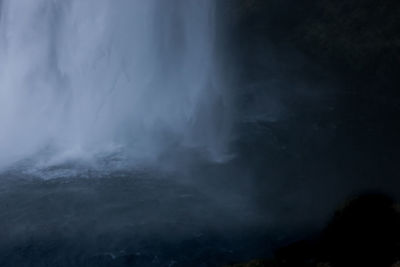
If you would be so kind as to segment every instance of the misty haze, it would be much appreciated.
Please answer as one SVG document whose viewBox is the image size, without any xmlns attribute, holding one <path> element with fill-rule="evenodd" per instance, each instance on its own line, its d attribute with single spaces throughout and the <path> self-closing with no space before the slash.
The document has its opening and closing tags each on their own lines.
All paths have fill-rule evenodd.
<svg viewBox="0 0 400 267">
<path fill-rule="evenodd" d="M 399 165 L 399 56 L 400 4 L 393 0 L 380 2 L 372 1 L 242 0 L 0 0 L 0 228 L 0 266 L 315 266 L 397 266 L 400 261 L 400 252 Z"/>
</svg>

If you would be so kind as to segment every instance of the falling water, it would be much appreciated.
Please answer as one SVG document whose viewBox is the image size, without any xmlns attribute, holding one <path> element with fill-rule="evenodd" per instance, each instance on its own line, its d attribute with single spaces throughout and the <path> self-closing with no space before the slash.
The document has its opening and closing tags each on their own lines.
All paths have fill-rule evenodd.
<svg viewBox="0 0 400 267">
<path fill-rule="evenodd" d="M 46 165 L 57 164 L 71 160 L 90 160 L 98 156 L 122 151 L 135 161 L 155 162 L 160 155 L 170 150 L 189 149 L 203 152 L 213 159 L 220 159 L 226 152 L 226 142 L 229 131 L 228 103 L 216 58 L 216 30 L 215 1 L 209 0 L 2 0 L 0 9 L 0 167 L 5 167 L 29 158 L 45 158 Z"/>
</svg>

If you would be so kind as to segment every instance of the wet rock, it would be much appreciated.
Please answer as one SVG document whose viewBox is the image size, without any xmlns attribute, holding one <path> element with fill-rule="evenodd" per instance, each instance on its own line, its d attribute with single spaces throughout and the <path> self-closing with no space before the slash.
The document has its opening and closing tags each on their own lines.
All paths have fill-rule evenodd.
<svg viewBox="0 0 400 267">
<path fill-rule="evenodd" d="M 254 260 L 247 263 L 237 264 L 236 265 L 232 265 L 232 267 L 277 267 L 281 266 L 278 263 L 278 262 L 271 260 L 262 260 L 258 259 L 260 260 Z"/>
<path fill-rule="evenodd" d="M 371 266 L 389 266 L 395 261 L 399 248 L 398 243 L 400 239 L 399 225 L 399 215 L 395 209 L 395 205 L 391 198 L 380 194 L 369 194 L 361 196 L 350 201 L 342 208 L 338 210 L 324 232 L 321 240 L 319 248 L 321 256 L 334 264 L 334 266 L 361 266 L 367 264 L 373 264 Z"/>
<path fill-rule="evenodd" d="M 367 194 L 354 198 L 347 202 L 338 209 L 330 222 L 320 235 L 316 237 L 296 242 L 277 250 L 273 260 L 257 260 L 242 264 L 233 265 L 239 267 L 255 266 L 302 267 L 344 267 L 363 266 L 396 267 L 400 266 L 400 262 L 395 263 L 400 257 L 400 214 L 397 208 L 398 207 L 390 197 L 382 194 Z"/>
</svg>

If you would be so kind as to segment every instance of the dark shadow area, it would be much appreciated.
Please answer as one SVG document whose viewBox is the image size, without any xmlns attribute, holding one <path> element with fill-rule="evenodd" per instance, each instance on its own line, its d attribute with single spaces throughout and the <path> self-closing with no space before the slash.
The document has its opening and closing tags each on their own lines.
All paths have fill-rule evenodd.
<svg viewBox="0 0 400 267">
<path fill-rule="evenodd" d="M 313 266 L 337 266 L 341 267 L 360 266 L 393 266 L 400 258 L 400 236 L 399 225 L 400 213 L 397 205 L 390 197 L 380 194 L 365 194 L 350 200 L 335 212 L 335 214 L 323 231 L 313 237 L 287 245 L 277 250 L 275 254 L 275 259 L 269 260 L 258 260 L 245 264 L 239 264 L 234 266 L 262 267 L 277 266 L 296 266 L 300 267 Z"/>
<path fill-rule="evenodd" d="M 398 120 L 400 113 L 399 75 L 400 71 L 400 24 L 399 19 L 400 5 L 398 1 L 293 1 L 289 0 L 277 1 L 238 0 L 229 2 L 237 20 L 232 20 L 232 41 L 237 61 L 239 86 L 237 100 L 241 109 L 237 147 L 240 152 L 237 164 L 243 164 L 253 176 L 254 196 L 259 206 L 273 213 L 279 220 L 278 224 L 290 228 L 304 226 L 303 230 L 292 231 L 293 240 L 302 240 L 280 250 L 277 254 L 280 261 L 257 261 L 245 266 L 389 266 L 399 255 L 393 252 L 398 249 L 398 214 L 394 211 L 393 203 L 399 200 L 400 193 L 398 163 L 400 146 Z M 344 208 L 339 210 L 321 236 L 317 233 L 343 199 L 361 195 L 366 192 L 382 192 L 382 195 L 372 194 L 357 197 Z M 306 233 L 307 226 L 315 233 Z"/>
</svg>

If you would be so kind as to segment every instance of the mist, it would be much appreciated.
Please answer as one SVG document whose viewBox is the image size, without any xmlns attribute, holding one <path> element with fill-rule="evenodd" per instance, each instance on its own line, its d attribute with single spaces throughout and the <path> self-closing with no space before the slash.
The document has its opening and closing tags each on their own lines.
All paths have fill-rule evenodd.
<svg viewBox="0 0 400 267">
<path fill-rule="evenodd" d="M 369 239 L 374 230 L 378 236 L 394 236 L 392 229 L 398 229 L 399 172 L 398 163 L 400 149 L 398 119 L 400 98 L 398 87 L 398 12 L 400 4 L 393 0 L 372 4 L 373 1 L 221 0 L 0 0 L 0 228 L 0 266 L 228 266 L 256 259 L 265 259 L 266 266 L 326 266 L 344 266 L 334 262 L 336 254 L 343 252 L 345 262 L 350 254 L 359 263 L 351 245 L 349 254 L 345 251 L 348 237 L 361 247 L 398 248 L 398 238 L 384 246 Z M 361 213 L 349 211 L 343 225 L 355 218 L 357 222 L 345 231 L 333 221 L 354 202 Z M 382 216 L 386 213 L 389 227 L 369 225 Z M 330 226 L 334 230 L 329 238 L 321 237 Z M 362 257 L 369 255 L 360 249 Z"/>
<path fill-rule="evenodd" d="M 215 59 L 217 45 L 215 3 L 211 0 L 194 1 L 126 0 L 74 1 L 11 1 L 1 1 L 0 44 L 0 132 L 0 167 L 4 168 L 22 160 L 29 159 L 42 166 L 56 165 L 74 161 L 93 162 L 97 158 L 117 154 L 132 164 L 153 164 L 165 151 L 198 150 L 212 160 L 221 160 L 228 154 L 226 145 L 230 130 L 229 101 L 224 82 L 220 75 L 221 69 Z"/>
</svg>

